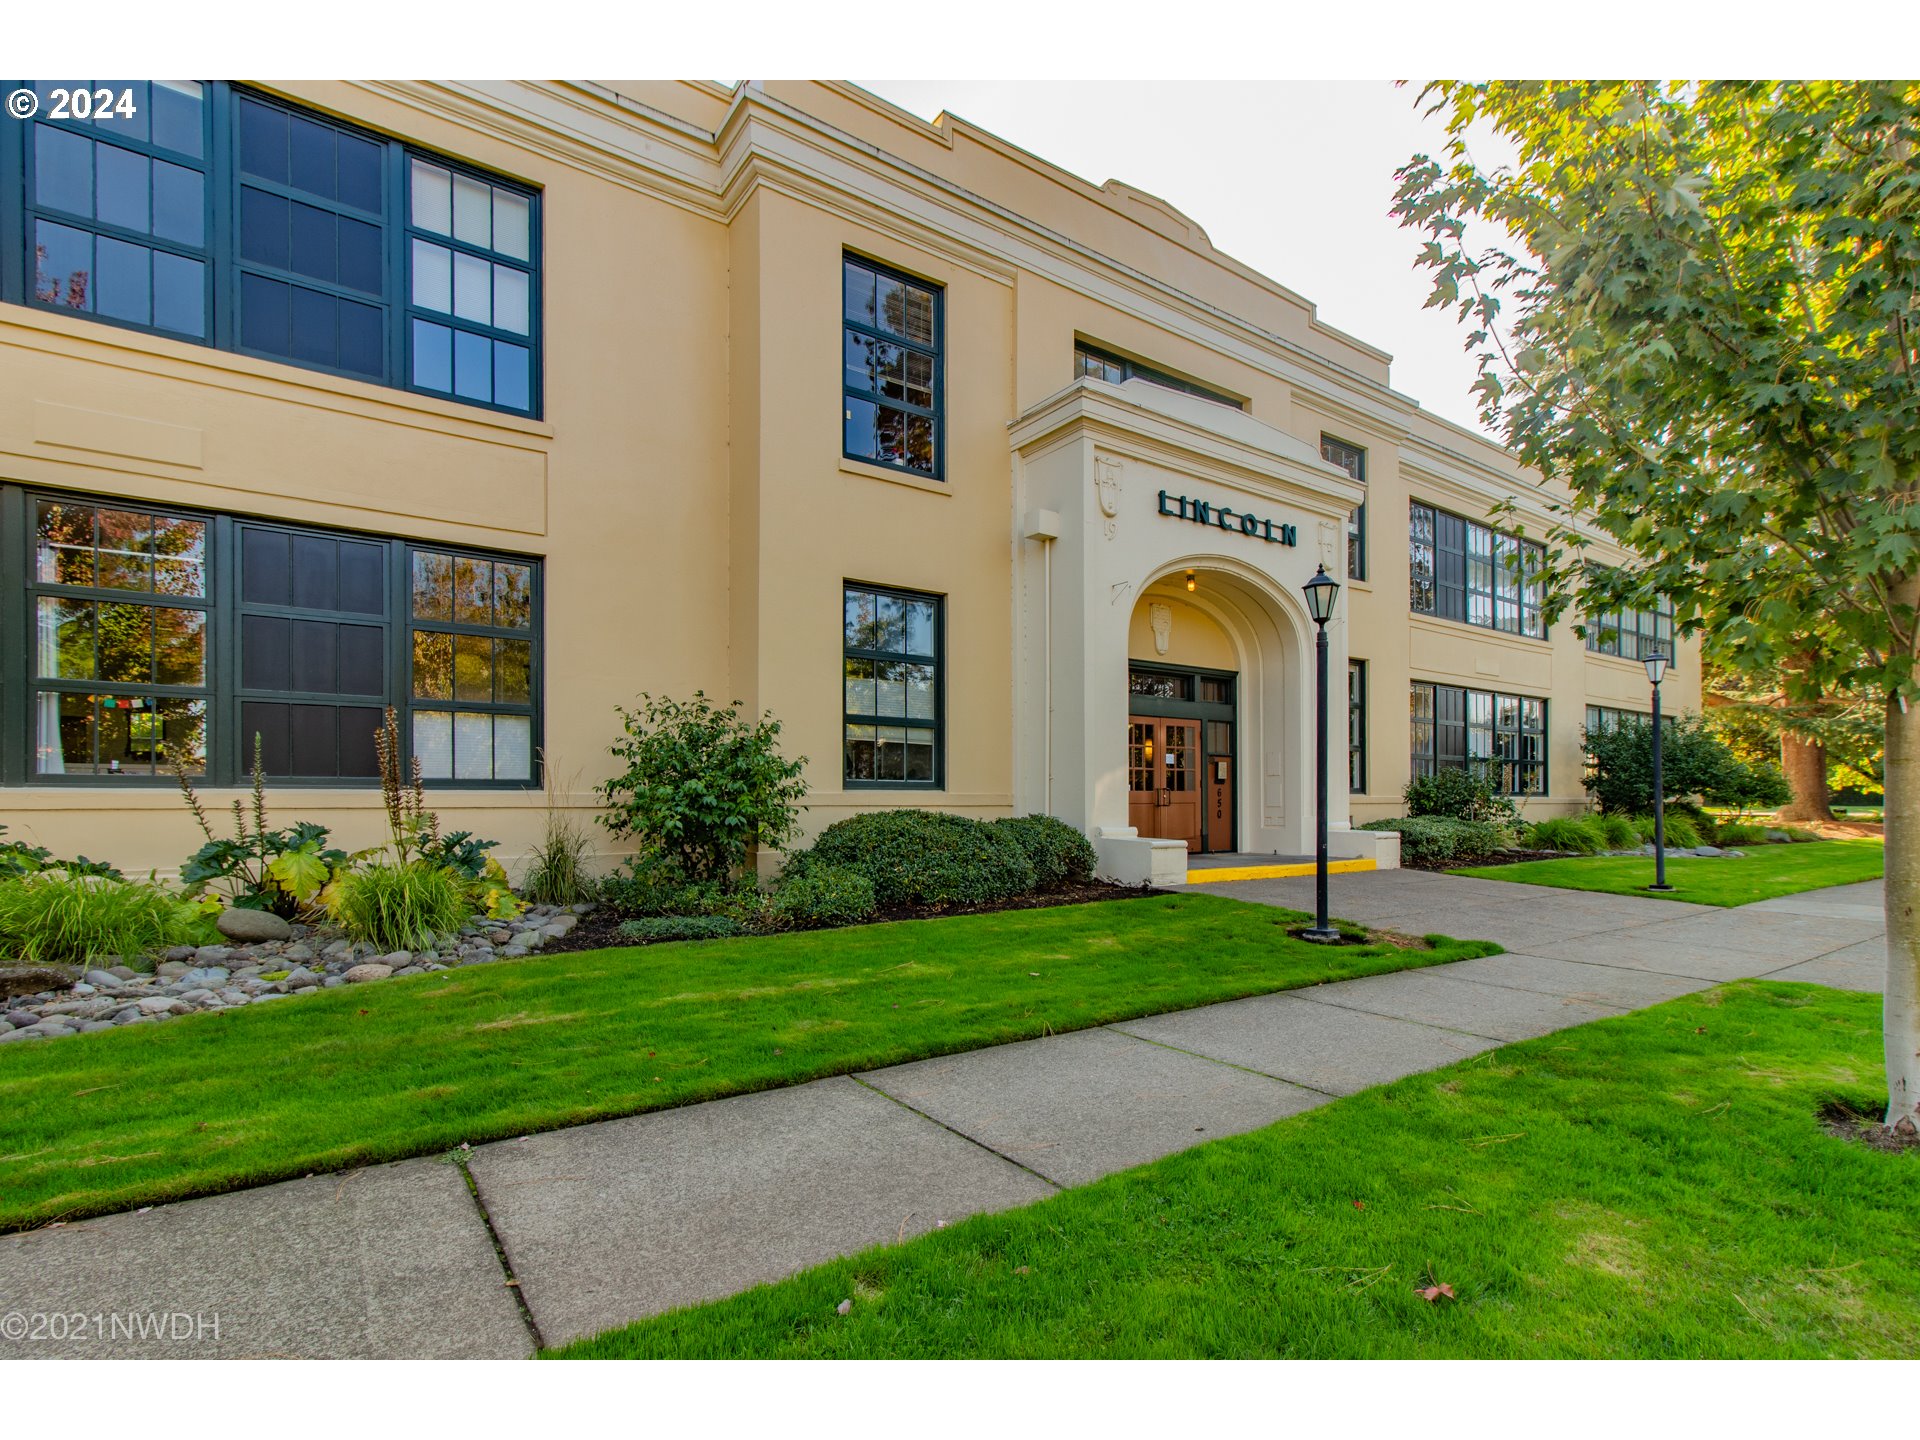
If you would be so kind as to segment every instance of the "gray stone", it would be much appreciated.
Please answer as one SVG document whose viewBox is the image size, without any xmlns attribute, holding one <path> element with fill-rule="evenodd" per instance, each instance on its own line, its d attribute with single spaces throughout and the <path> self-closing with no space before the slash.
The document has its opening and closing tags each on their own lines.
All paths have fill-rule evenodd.
<svg viewBox="0 0 1920 1440">
<path fill-rule="evenodd" d="M 155 996 L 141 999 L 137 1004 L 137 1008 L 142 1015 L 150 1016 L 168 1014 L 186 1008 L 178 998 L 169 996 Z"/>
<path fill-rule="evenodd" d="M 113 1024 L 109 1021 L 101 1020 L 94 1020 L 83 1023 L 80 1027 L 80 1033 L 91 1033 L 114 1028 Z"/>
<path fill-rule="evenodd" d="M 30 1027 L 23 1029 L 13 1029 L 0 1033 L 0 1043 L 10 1043 L 20 1041 L 44 1039 L 48 1038 L 42 1033 Z"/>
<path fill-rule="evenodd" d="M 192 1006 L 200 1005 L 215 998 L 213 991 L 204 987 L 183 992 L 177 997 L 182 1004 Z"/>
<path fill-rule="evenodd" d="M 141 1012 L 137 1006 L 129 1006 L 114 1013 L 110 1022 L 117 1026 L 127 1024 L 139 1018 Z"/>
<path fill-rule="evenodd" d="M 712 1299 L 878 1243 L 914 1235 L 981 1211 L 1009 1208 L 1054 1193 L 1048 1184 L 845 1077 L 480 1147 L 471 1152 L 470 1170 L 544 1338 L 552 1345 L 678 1305 Z"/>
<path fill-rule="evenodd" d="M 216 928 L 223 936 L 243 942 L 260 942 L 285 941 L 291 937 L 291 928 L 288 922 L 279 916 L 264 910 L 230 908 L 221 912 L 215 921 Z"/>
<path fill-rule="evenodd" d="M 285 993 L 270 992 L 252 996 L 248 1003 L 255 1004 L 292 998 Z"/>
<path fill-rule="evenodd" d="M 1239 1000 L 1187 1011 L 1119 1023 L 1110 1028 L 1331 1094 L 1343 1095 L 1456 1061 L 1493 1047 L 1487 1038 L 1301 999 L 1291 993 Z"/>
<path fill-rule="evenodd" d="M 218 945 L 199 947 L 194 953 L 194 960 L 198 966 L 215 966 L 224 965 L 237 953 L 230 947 Z"/>
<path fill-rule="evenodd" d="M 315 958 L 315 951 L 302 941 L 286 946 L 280 953 L 282 959 L 303 962 Z"/>
<path fill-rule="evenodd" d="M 348 983 L 344 977 L 339 975 L 330 975 L 322 982 L 323 988 L 340 988 Z"/>
<path fill-rule="evenodd" d="M 407 965 L 392 971 L 392 978 L 401 978 L 423 973 L 422 967 L 417 965 Z"/>
<path fill-rule="evenodd" d="M 37 1033 L 47 1038 L 58 1038 L 77 1033 L 77 1026 L 68 1023 L 64 1020 L 44 1020 L 34 1027 L 30 1027 L 30 1033 Z"/>
<path fill-rule="evenodd" d="M 80 971 L 74 967 L 44 965 L 0 965 L 0 999 L 14 999 L 49 991 L 69 989 L 80 977 Z"/>
<path fill-rule="evenodd" d="M 412 958 L 411 951 L 400 950 L 378 956 L 377 963 L 385 964 L 393 969 L 398 969 L 409 963 Z"/>
<path fill-rule="evenodd" d="M 1719 857 L 1728 853 L 1721 848 L 1713 845 L 1703 844 L 1693 848 L 1690 853 L 1695 856 L 1702 857 Z"/>
<path fill-rule="evenodd" d="M 158 965 L 155 972 L 158 979 L 162 981 L 174 981 L 194 968 L 183 962 L 175 961 L 167 961 Z"/>
<path fill-rule="evenodd" d="M 289 990 L 317 984 L 320 977 L 303 966 L 297 966 L 286 975 L 281 983 Z"/>
<path fill-rule="evenodd" d="M 515 943 L 503 947 L 497 952 L 501 957 L 510 958 L 521 958 L 530 953 L 529 947 L 523 944 Z"/>
<path fill-rule="evenodd" d="M 86 972 L 83 978 L 85 982 L 91 985 L 104 988 L 117 986 L 120 982 L 121 977 L 112 972 L 96 969 L 91 969 Z"/>
<path fill-rule="evenodd" d="M 354 949 L 353 943 L 345 939 L 341 939 L 327 945 L 322 953 L 327 960 L 345 960 L 352 956 Z"/>
<path fill-rule="evenodd" d="M 41 1017 L 37 1012 L 23 1008 L 18 1008 L 7 1012 L 6 1019 L 16 1028 L 24 1028 L 37 1023 Z"/>
<path fill-rule="evenodd" d="M 54 1343 L 0 1337 L 0 1357 L 101 1357 L 521 1358 L 531 1354 L 531 1342 L 459 1169 L 433 1160 L 417 1160 L 328 1175 L 0 1238 L 0 1290 L 10 1310 L 186 1315 L 185 1333 L 137 1339 L 92 1334 Z"/>
<path fill-rule="evenodd" d="M 866 1083 L 1062 1186 L 1079 1185 L 1212 1139 L 1255 1129 L 1327 1101 L 1325 1095 L 1108 1030 L 1094 1029 L 898 1066 L 861 1076 Z"/>
<path fill-rule="evenodd" d="M 137 979 L 139 973 L 123 964 L 109 967 L 107 972 L 122 981 L 131 981 Z"/>
<path fill-rule="evenodd" d="M 385 980 L 393 974 L 392 966 L 380 963 L 363 963 L 352 967 L 344 973 L 344 980 L 348 983 L 353 984 Z"/>
<path fill-rule="evenodd" d="M 198 967 L 179 976 L 177 982 L 191 987 L 198 986 L 215 986 L 225 983 L 230 977 L 230 970 L 219 966 Z"/>
<path fill-rule="evenodd" d="M 196 947 L 188 946 L 176 946 L 168 948 L 164 953 L 164 959 L 169 962 L 182 962 L 192 960 L 196 953 Z"/>
</svg>

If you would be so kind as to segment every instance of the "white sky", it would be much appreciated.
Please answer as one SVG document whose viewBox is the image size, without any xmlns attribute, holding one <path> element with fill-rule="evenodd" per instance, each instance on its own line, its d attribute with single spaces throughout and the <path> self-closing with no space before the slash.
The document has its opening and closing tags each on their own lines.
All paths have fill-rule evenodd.
<svg viewBox="0 0 1920 1440">
<path fill-rule="evenodd" d="M 1466 332 L 1448 310 L 1425 310 L 1428 280 L 1411 266 L 1420 240 L 1389 217 L 1396 169 L 1416 152 L 1440 150 L 1439 121 L 1424 121 L 1416 106 L 1417 84 L 1398 89 L 1388 81 L 903 81 L 862 79 L 854 82 L 928 120 L 946 110 L 1096 184 L 1115 177 L 1164 199 L 1201 224 L 1217 247 L 1309 299 L 1323 321 L 1393 354 L 1392 385 L 1442 417 L 1481 429 L 1470 387 L 1477 372 L 1463 345 Z"/>
</svg>

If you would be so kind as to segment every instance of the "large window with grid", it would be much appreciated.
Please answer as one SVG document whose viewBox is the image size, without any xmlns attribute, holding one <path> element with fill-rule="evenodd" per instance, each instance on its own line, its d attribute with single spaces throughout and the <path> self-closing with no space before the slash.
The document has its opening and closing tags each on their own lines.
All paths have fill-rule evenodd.
<svg viewBox="0 0 1920 1440">
<path fill-rule="evenodd" d="M 1502 793 L 1519 796 L 1544 795 L 1547 791 L 1547 701 L 1536 697 L 1515 696 L 1423 682 L 1411 682 L 1409 696 L 1411 767 L 1415 777 L 1431 775 L 1442 769 L 1484 769 L 1493 776 Z"/>
<path fill-rule="evenodd" d="M 1367 676 L 1366 661 L 1350 659 L 1348 699 L 1349 743 L 1349 793 L 1362 794 L 1367 790 Z"/>
<path fill-rule="evenodd" d="M 1075 377 L 1088 376 L 1117 385 L 1135 379 L 1237 409 L 1245 408 L 1240 400 L 1205 386 L 1097 347 L 1080 340 L 1075 347 Z"/>
<path fill-rule="evenodd" d="M 67 312 L 285 363 L 520 414 L 538 414 L 540 403 L 539 195 L 531 189 L 269 95 L 216 81 L 90 82 L 36 82 L 40 111 L 31 122 L 0 127 L 0 217 L 22 200 L 20 234 L 0 225 L 10 253 L 0 268 L 0 300 Z M 56 118 L 55 91 L 91 88 L 131 95 L 131 103 L 77 119 Z"/>
<path fill-rule="evenodd" d="M 942 390 L 943 294 L 940 288 L 849 253 L 843 260 L 843 454 L 853 458 L 935 479 L 943 478 Z"/>
<path fill-rule="evenodd" d="M 1628 608 L 1589 618 L 1586 623 L 1585 647 L 1592 652 L 1640 661 L 1657 652 L 1673 658 L 1675 645 L 1673 609 L 1670 602 L 1662 601 L 1654 610 Z"/>
<path fill-rule="evenodd" d="M 849 582 L 843 590 L 843 778 L 849 787 L 937 788 L 944 784 L 944 631 L 944 604 L 939 597 Z"/>
<path fill-rule="evenodd" d="M 535 785 L 540 737 L 540 567 L 534 560 L 257 519 L 0 486 L 0 721 L 16 742 L 0 747 L 0 783 L 169 783 L 175 762 L 215 784 L 245 783 L 258 745 L 263 770 L 275 782 L 360 785 L 377 779 L 374 737 L 390 704 L 428 782 L 509 787 Z"/>
<path fill-rule="evenodd" d="M 1410 607 L 1413 611 L 1531 638 L 1545 638 L 1544 601 L 1545 548 L 1539 543 L 1522 539 L 1419 502 L 1410 504 Z"/>
<path fill-rule="evenodd" d="M 1349 579 L 1365 580 L 1367 575 L 1366 530 L 1366 505 L 1364 500 L 1350 513 L 1347 528 L 1347 558 Z M 1323 459 L 1344 470 L 1357 482 L 1364 486 L 1366 482 L 1366 450 L 1323 433 L 1320 444 Z"/>
</svg>

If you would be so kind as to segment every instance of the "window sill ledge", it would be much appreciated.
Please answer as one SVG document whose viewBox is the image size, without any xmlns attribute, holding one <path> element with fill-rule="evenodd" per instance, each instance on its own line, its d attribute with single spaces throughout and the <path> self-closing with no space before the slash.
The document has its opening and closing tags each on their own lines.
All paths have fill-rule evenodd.
<svg viewBox="0 0 1920 1440">
<path fill-rule="evenodd" d="M 842 474 L 889 482 L 927 493 L 950 497 L 953 491 L 946 482 L 923 477 L 842 456 L 838 468 Z"/>
<path fill-rule="evenodd" d="M 1501 642 L 1508 642 L 1523 646 L 1536 646 L 1551 650 L 1554 641 L 1552 635 L 1536 637 L 1474 624 L 1469 621 L 1451 619 L 1410 610 L 1410 620 L 1415 626 L 1430 627 L 1439 633 L 1452 634 L 1463 632 Z"/>
</svg>

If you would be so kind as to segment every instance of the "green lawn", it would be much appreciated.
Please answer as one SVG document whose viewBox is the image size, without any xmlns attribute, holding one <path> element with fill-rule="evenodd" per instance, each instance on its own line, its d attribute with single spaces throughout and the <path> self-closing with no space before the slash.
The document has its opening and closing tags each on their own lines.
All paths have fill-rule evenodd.
<svg viewBox="0 0 1920 1440">
<path fill-rule="evenodd" d="M 1881 1068 L 1878 997 L 1793 985 L 1746 983 L 1512 1046 L 1007 1212 L 843 1260 L 714 1304 L 668 1314 L 573 1345 L 562 1355 L 628 1357 L 1563 1357 L 1910 1356 L 1920 1351 L 1920 1156 L 1879 1153 L 1823 1134 L 1815 1109 L 1834 1089 L 1873 1102 Z M 1428 1302 L 1415 1289 L 1442 1282 L 1455 1296 Z"/>
<path fill-rule="evenodd" d="M 740 940 L 604 950 L 472 967 L 141 1027 L 0 1048 L 0 1229 L 101 1212 L 771 1087 L 1263 992 L 1495 953 L 1497 944 L 1440 939 L 1430 950 L 1380 944 L 1327 949 L 1287 937 L 1307 916 L 1213 896 L 1170 896 Z"/>
<path fill-rule="evenodd" d="M 1581 857 L 1452 870 L 1448 873 L 1496 880 L 1631 895 L 1656 894 L 1660 897 L 1727 908 L 1813 889 L 1876 879 L 1883 875 L 1884 846 L 1880 840 L 1864 838 L 1744 847 L 1743 858 L 1669 856 L 1666 867 L 1670 893 L 1649 892 L 1644 888 L 1654 881 L 1655 863 L 1652 857 L 1622 856 Z"/>
</svg>

